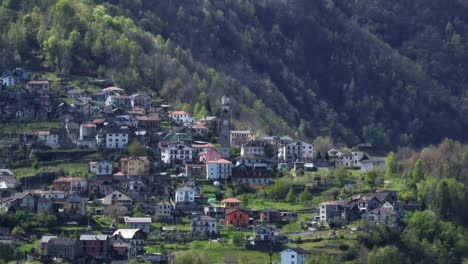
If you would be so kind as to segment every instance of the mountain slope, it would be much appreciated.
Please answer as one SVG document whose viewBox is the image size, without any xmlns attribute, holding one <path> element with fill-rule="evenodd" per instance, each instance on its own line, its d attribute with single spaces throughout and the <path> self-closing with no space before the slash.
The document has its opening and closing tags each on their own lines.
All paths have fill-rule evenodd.
<svg viewBox="0 0 468 264">
<path fill-rule="evenodd" d="M 447 136 L 466 141 L 467 118 L 465 60 L 455 60 L 466 55 L 466 48 L 458 48 L 455 56 L 447 50 L 429 60 L 419 54 L 431 53 L 418 37 L 404 31 L 401 25 L 407 25 L 411 32 L 418 32 L 428 14 L 419 14 L 417 9 L 425 3 L 410 4 L 403 0 L 396 1 L 395 6 L 410 6 L 402 19 L 398 24 L 387 23 L 382 27 L 377 18 L 393 6 L 383 2 L 361 1 L 350 2 L 338 0 L 332 1 L 268 0 L 258 1 L 170 0 L 52 1 L 4 1 L 5 8 L 0 10 L 2 29 L 0 66 L 10 66 L 25 63 L 33 66 L 40 63 L 45 67 L 67 73 L 106 76 L 129 90 L 154 90 L 162 96 L 199 115 L 217 111 L 219 97 L 223 94 L 231 96 L 236 104 L 235 118 L 242 121 L 238 126 L 261 130 L 266 133 L 286 133 L 313 138 L 318 135 L 329 135 L 350 145 L 364 140 L 386 148 L 407 144 L 418 145 L 436 142 Z M 440 9 L 433 13 L 442 19 L 456 7 L 461 14 L 468 9 L 457 1 L 454 5 L 444 5 L 442 0 L 435 0 L 425 6 L 440 4 Z M 454 43 L 467 43 L 462 37 L 467 32 L 465 20 L 457 19 L 454 28 L 459 32 Z M 444 75 L 432 69 L 444 68 L 448 65 L 460 71 Z M 408 20 L 413 15 L 420 19 Z"/>
</svg>

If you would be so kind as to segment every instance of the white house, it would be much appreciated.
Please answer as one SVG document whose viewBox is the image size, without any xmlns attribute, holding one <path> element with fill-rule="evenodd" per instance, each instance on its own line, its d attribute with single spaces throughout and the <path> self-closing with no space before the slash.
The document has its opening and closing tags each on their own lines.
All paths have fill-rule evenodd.
<svg viewBox="0 0 468 264">
<path fill-rule="evenodd" d="M 352 153 L 353 167 L 361 169 L 362 171 L 381 170 L 385 170 L 386 168 L 385 162 L 386 154 L 372 146 L 368 145 L 359 145 L 353 149 Z"/>
<path fill-rule="evenodd" d="M 265 147 L 269 144 L 265 141 L 257 140 L 253 140 L 241 145 L 241 150 L 240 155 L 243 156 L 252 156 L 252 155 L 264 157 L 265 155 Z"/>
<path fill-rule="evenodd" d="M 182 124 L 190 124 L 194 122 L 194 120 L 190 114 L 184 111 L 175 111 L 170 113 L 170 117 L 171 117 L 173 121 Z"/>
<path fill-rule="evenodd" d="M 314 153 L 314 149 L 313 145 L 303 141 L 293 141 L 293 142 L 285 144 L 278 149 L 278 158 L 280 159 L 292 161 L 297 161 L 295 160 L 304 161 L 311 161 L 313 158 Z"/>
<path fill-rule="evenodd" d="M 130 109 L 132 106 L 132 98 L 131 96 L 119 95 L 112 95 L 108 97 L 107 96 L 105 103 L 106 106 L 118 107 L 126 109 Z"/>
<path fill-rule="evenodd" d="M 113 237 L 117 236 L 121 238 L 131 245 L 132 249 L 132 252 L 135 252 L 135 255 L 145 254 L 144 253 L 145 240 L 147 237 L 143 230 L 139 229 L 118 229 L 113 233 Z"/>
<path fill-rule="evenodd" d="M 151 225 L 152 221 L 151 217 L 130 217 L 126 216 L 125 218 L 124 216 L 124 221 L 127 226 L 132 229 L 140 229 L 144 231 L 144 232 L 148 234 L 151 230 Z"/>
<path fill-rule="evenodd" d="M 115 204 L 131 206 L 133 202 L 132 198 L 131 198 L 125 194 L 117 190 L 114 190 L 103 198 L 103 202 L 101 203 L 104 205 L 111 205 Z"/>
<path fill-rule="evenodd" d="M 168 219 L 172 219 L 172 205 L 171 203 L 166 201 L 162 201 L 162 202 L 157 203 L 155 207 L 156 207 L 156 214 L 159 219 L 167 220 Z"/>
<path fill-rule="evenodd" d="M 97 176 L 107 176 L 112 175 L 112 166 L 113 168 L 112 162 L 103 160 L 104 161 L 93 161 L 89 162 L 89 171 Z"/>
<path fill-rule="evenodd" d="M 230 161 L 223 159 L 218 159 L 218 160 L 206 162 L 206 174 L 207 180 L 223 179 L 227 179 L 231 175 L 232 169 L 232 164 Z"/>
<path fill-rule="evenodd" d="M 126 147 L 128 145 L 129 141 L 129 134 L 128 129 L 116 129 L 114 130 L 110 130 L 105 133 L 105 148 L 108 149 L 122 149 Z"/>
<path fill-rule="evenodd" d="M 341 219 L 341 206 L 339 202 L 337 201 L 328 201 L 320 203 L 320 221 L 327 222 L 331 220 L 337 220 Z"/>
<path fill-rule="evenodd" d="M 175 193 L 175 203 L 195 203 L 195 196 L 196 192 L 195 189 L 185 186 L 184 187 L 178 188 Z"/>
<path fill-rule="evenodd" d="M 54 149 L 60 148 L 59 137 L 58 133 L 54 133 L 50 131 L 37 131 L 36 133 L 38 142 L 42 142 L 45 145 L 50 147 Z"/>
<path fill-rule="evenodd" d="M 308 251 L 304 249 L 300 248 L 288 248 L 280 252 L 281 258 L 281 264 L 302 264 L 306 263 L 307 258 L 312 254 Z"/>
<path fill-rule="evenodd" d="M 217 225 L 217 221 L 216 219 L 206 215 L 200 215 L 202 216 L 197 216 L 191 219 L 190 222 L 191 222 L 190 229 L 191 232 L 205 233 L 209 236 L 218 234 Z"/>
<path fill-rule="evenodd" d="M 176 143 L 172 144 L 170 144 L 164 147 L 162 147 L 161 152 L 161 160 L 166 164 L 182 163 L 183 164 L 192 162 L 193 148 L 184 144 Z"/>
<path fill-rule="evenodd" d="M 104 94 L 106 101 L 108 97 L 112 96 L 116 96 L 124 94 L 124 89 L 117 87 L 108 87 L 103 89 L 100 91 Z"/>
</svg>

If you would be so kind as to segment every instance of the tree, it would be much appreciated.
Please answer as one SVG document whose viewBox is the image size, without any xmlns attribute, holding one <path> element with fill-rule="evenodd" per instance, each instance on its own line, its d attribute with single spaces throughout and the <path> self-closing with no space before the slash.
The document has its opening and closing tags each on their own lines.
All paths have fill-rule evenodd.
<svg viewBox="0 0 468 264">
<path fill-rule="evenodd" d="M 243 209 L 248 208 L 249 204 L 249 197 L 247 193 L 244 193 L 242 196 L 242 207 L 245 208 Z"/>
<path fill-rule="evenodd" d="M 268 188 L 268 193 L 271 198 L 276 199 L 284 199 L 284 198 L 289 190 L 288 185 L 285 181 L 281 180 L 278 180 L 272 185 Z"/>
<path fill-rule="evenodd" d="M 313 144 L 314 147 L 316 152 L 326 153 L 327 152 L 334 147 L 335 144 L 334 143 L 332 138 L 328 136 L 325 137 L 321 136 L 315 139 L 312 144 Z"/>
<path fill-rule="evenodd" d="M 307 188 L 304 188 L 304 191 L 300 194 L 298 198 L 299 198 L 299 201 L 303 202 L 307 202 L 311 200 L 312 198 L 312 196 Z"/>
<path fill-rule="evenodd" d="M 446 219 L 449 217 L 451 208 L 450 193 L 449 187 L 446 180 L 443 180 L 438 183 L 437 188 L 436 196 L 437 198 L 437 210 L 439 215 Z"/>
<path fill-rule="evenodd" d="M 418 182 L 425 178 L 424 177 L 423 165 L 421 159 L 419 159 L 416 161 L 411 174 L 414 181 L 417 182 Z"/>
<path fill-rule="evenodd" d="M 294 188 L 290 188 L 287 194 L 285 200 L 287 201 L 285 202 L 291 203 L 295 202 L 296 199 L 294 190 L 292 189 Z"/>
<path fill-rule="evenodd" d="M 23 236 L 25 233 L 24 229 L 20 226 L 17 226 L 13 228 L 12 233 L 12 234 L 14 237 Z"/>
<path fill-rule="evenodd" d="M 144 212 L 143 208 L 142 207 L 141 203 L 137 203 L 134 208 L 133 212 L 133 216 L 136 217 L 142 217 L 146 215 Z"/>
<path fill-rule="evenodd" d="M 401 254 L 399 249 L 394 246 L 384 246 L 386 247 L 379 248 L 375 248 L 371 251 L 369 252 L 368 259 L 368 263 L 371 264 L 383 264 L 404 263 L 408 263 L 405 257 Z"/>
<path fill-rule="evenodd" d="M 126 151 L 129 155 L 134 156 L 143 156 L 147 155 L 147 152 L 145 148 L 139 141 L 135 140 L 131 143 L 131 144 L 126 147 Z"/>
<path fill-rule="evenodd" d="M 393 177 L 397 172 L 398 167 L 398 163 L 396 159 L 395 154 L 394 152 L 390 152 L 386 158 L 385 160 L 386 168 L 386 177 Z"/>
</svg>

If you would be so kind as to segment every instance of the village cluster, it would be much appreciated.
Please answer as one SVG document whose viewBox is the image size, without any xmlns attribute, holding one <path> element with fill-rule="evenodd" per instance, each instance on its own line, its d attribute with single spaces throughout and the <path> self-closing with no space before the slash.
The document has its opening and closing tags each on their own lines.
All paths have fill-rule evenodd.
<svg viewBox="0 0 468 264">
<path fill-rule="evenodd" d="M 22 186 L 10 168 L 0 169 L 0 210 L 11 211 L 26 210 L 31 212 L 53 214 L 64 224 L 86 224 L 91 215 L 107 215 L 115 220 L 112 226 L 98 233 L 90 229 L 76 237 L 61 237 L 57 234 L 44 234 L 41 240 L 41 250 L 36 257 L 44 261 L 62 259 L 83 264 L 90 260 L 125 260 L 140 258 L 157 263 L 167 263 L 169 256 L 162 254 L 144 254 L 148 235 L 177 232 L 177 219 L 188 216 L 190 220 L 190 239 L 218 239 L 221 231 L 226 229 L 251 230 L 251 236 L 245 239 L 246 248 L 267 251 L 273 248 L 281 253 L 281 263 L 302 264 L 311 253 L 301 248 L 287 248 L 288 239 L 276 225 L 297 221 L 297 212 L 290 210 L 254 210 L 244 207 L 241 200 L 234 197 L 210 198 L 204 194 L 201 182 L 208 183 L 217 188 L 229 184 L 244 184 L 261 190 L 276 181 L 278 171 L 312 171 L 341 166 L 346 168 L 368 171 L 385 169 L 385 154 L 371 146 L 361 145 L 350 151 L 331 149 L 319 161 L 312 143 L 286 136 L 261 136 L 250 130 L 232 130 L 230 97 L 220 97 L 219 114 L 195 119 L 192 115 L 148 94 L 129 94 L 122 88 L 111 86 L 93 92 L 69 86 L 67 82 L 53 84 L 20 68 L 3 73 L 0 101 L 0 119 L 31 122 L 60 121 L 61 127 L 21 134 L 21 143 L 34 145 L 38 149 L 88 149 L 107 154 L 108 159 L 89 161 L 89 175 L 62 175 L 43 186 Z M 396 192 L 372 192 L 336 201 L 322 201 L 312 222 L 312 231 L 320 224 L 341 223 L 346 224 L 358 220 L 366 221 L 371 225 L 386 225 L 397 228 L 403 211 Z M 123 151 L 134 143 L 143 146 L 147 155 L 128 155 Z M 137 204 L 143 209 L 145 216 L 132 217 Z M 3 230 L 2 241 L 13 240 L 8 230 Z M 164 222 L 164 228 L 154 228 Z"/>
</svg>

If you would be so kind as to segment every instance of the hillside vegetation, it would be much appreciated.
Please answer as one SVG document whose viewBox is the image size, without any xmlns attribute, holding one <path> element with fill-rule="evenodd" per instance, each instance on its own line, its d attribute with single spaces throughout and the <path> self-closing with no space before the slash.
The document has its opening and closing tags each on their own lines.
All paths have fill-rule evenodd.
<svg viewBox="0 0 468 264">
<path fill-rule="evenodd" d="M 199 116 L 218 113 L 218 98 L 224 94 L 231 96 L 235 106 L 234 113 L 238 128 L 251 128 L 271 134 L 282 133 L 312 138 L 319 135 L 330 135 L 338 141 L 351 145 L 364 141 L 387 148 L 403 145 L 419 146 L 440 141 L 445 137 L 466 141 L 468 137 L 468 91 L 466 82 L 468 67 L 468 28 L 467 5 L 463 0 L 398 1 L 288 0 L 195 0 L 191 1 L 175 0 L 3 0 L 0 10 L 0 68 L 24 65 L 34 70 L 48 70 L 62 73 L 108 78 L 129 91 L 151 91 Z"/>
</svg>

